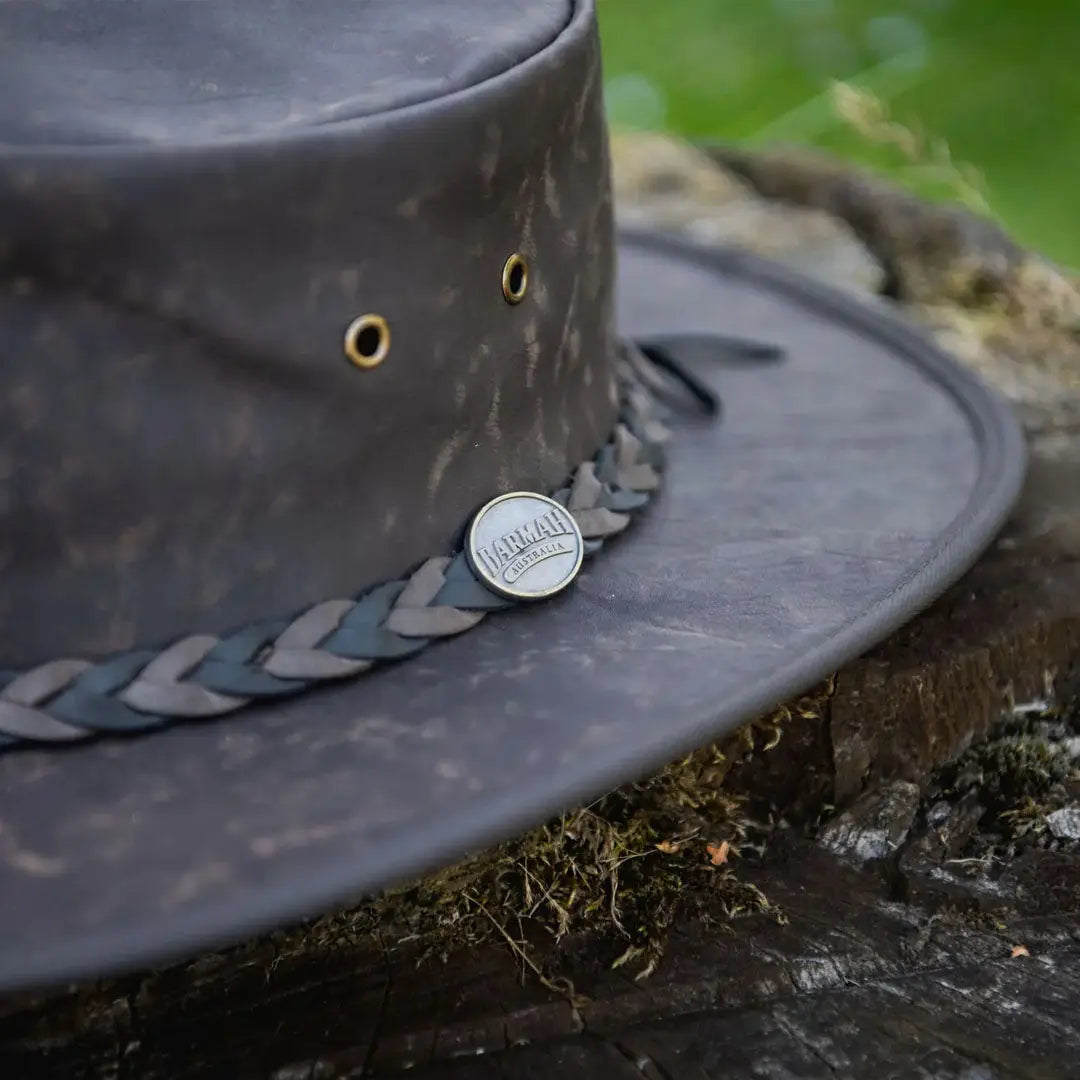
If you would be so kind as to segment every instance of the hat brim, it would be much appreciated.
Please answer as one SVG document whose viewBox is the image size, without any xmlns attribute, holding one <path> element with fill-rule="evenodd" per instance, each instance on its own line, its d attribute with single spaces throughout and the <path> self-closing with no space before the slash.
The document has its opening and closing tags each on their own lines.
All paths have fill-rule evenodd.
<svg viewBox="0 0 1080 1080">
<path fill-rule="evenodd" d="M 703 251 L 674 240 L 636 235 L 620 245 L 620 332 L 637 337 L 700 331 L 768 340 L 789 350 L 779 365 L 723 365 L 698 348 L 682 358 L 725 402 L 722 422 L 678 414 L 663 490 L 628 533 L 603 549 L 567 595 L 493 617 L 468 634 L 354 682 L 214 723 L 180 725 L 152 736 L 0 757 L 0 989 L 53 983 L 147 965 L 318 912 L 489 844 L 706 743 L 817 681 L 883 638 L 960 576 L 999 529 L 1019 492 L 1024 470 L 1024 440 L 1007 406 L 885 306 L 836 293 L 745 253 Z"/>
</svg>

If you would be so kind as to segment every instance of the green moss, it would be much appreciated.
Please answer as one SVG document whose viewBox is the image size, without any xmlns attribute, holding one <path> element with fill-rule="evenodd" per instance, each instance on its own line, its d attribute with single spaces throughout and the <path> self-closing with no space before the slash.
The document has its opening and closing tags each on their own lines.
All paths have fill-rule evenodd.
<svg viewBox="0 0 1080 1080">
<path fill-rule="evenodd" d="M 983 810 L 978 829 L 963 853 L 975 861 L 1014 855 L 1018 846 L 1035 843 L 1045 846 L 1056 844 L 1046 826 L 1046 815 L 1071 801 L 1070 786 L 1075 788 L 1080 776 L 1067 741 L 1080 735 L 1080 716 L 1075 699 L 1058 704 L 1051 700 L 1035 707 L 1020 708 L 987 740 L 975 746 L 953 764 L 940 770 L 931 786 L 929 803 L 942 798 L 951 803 L 974 795 Z"/>
<path fill-rule="evenodd" d="M 593 952 L 613 967 L 628 965 L 639 979 L 649 975 L 662 955 L 670 928 L 678 918 L 694 918 L 715 926 L 750 912 L 770 912 L 779 917 L 766 896 L 739 875 L 740 860 L 760 844 L 767 827 L 751 819 L 745 796 L 732 792 L 728 777 L 741 763 L 772 751 L 792 724 L 819 720 L 832 687 L 828 686 L 745 727 L 732 738 L 689 755 L 644 780 L 627 785 L 493 849 L 404 888 L 394 890 L 352 911 L 323 920 L 308 931 L 322 937 L 376 935 L 385 945 L 410 944 L 426 957 L 448 956 L 457 949 L 500 940 L 545 984 L 568 993 L 573 990 L 558 974 L 558 946 L 571 935 L 589 935 Z"/>
</svg>

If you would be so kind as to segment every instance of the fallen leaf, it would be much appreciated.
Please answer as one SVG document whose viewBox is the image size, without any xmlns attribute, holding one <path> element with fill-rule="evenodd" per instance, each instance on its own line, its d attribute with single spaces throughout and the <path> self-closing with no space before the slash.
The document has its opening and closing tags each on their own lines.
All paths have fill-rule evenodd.
<svg viewBox="0 0 1080 1080">
<path fill-rule="evenodd" d="M 726 839 L 718 845 L 708 844 L 706 850 L 709 855 L 712 865 L 717 866 L 723 865 L 727 861 L 731 847 L 730 843 Z"/>
<path fill-rule="evenodd" d="M 1022 944 L 1020 944 L 1013 946 L 1010 954 L 1011 958 L 1024 957 L 1030 956 L 1030 952 L 1026 946 Z"/>
</svg>

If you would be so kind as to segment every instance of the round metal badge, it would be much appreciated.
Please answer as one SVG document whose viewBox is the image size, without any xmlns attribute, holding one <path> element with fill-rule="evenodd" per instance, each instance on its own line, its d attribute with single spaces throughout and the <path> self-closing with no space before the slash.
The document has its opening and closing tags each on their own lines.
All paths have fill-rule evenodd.
<svg viewBox="0 0 1080 1080">
<path fill-rule="evenodd" d="M 528 492 L 513 492 L 495 498 L 478 511 L 468 531 L 466 550 L 471 569 L 485 586 L 503 597 L 524 600 L 541 599 L 559 592 L 576 577 L 584 557 L 584 541 L 573 516 L 559 503 L 545 496 Z"/>
</svg>

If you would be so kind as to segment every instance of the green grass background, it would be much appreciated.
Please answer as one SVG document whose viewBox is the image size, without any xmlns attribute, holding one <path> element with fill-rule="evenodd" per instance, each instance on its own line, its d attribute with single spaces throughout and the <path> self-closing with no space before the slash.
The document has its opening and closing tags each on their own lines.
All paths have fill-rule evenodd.
<svg viewBox="0 0 1080 1080">
<path fill-rule="evenodd" d="M 1080 268 L 1080 233 L 1076 193 L 1080 176 L 1080 0 L 599 0 L 609 113 L 617 126 L 668 130 L 686 135 L 756 143 L 793 142 L 817 146 L 884 170 L 929 196 L 947 196 L 951 187 L 927 170 L 914 168 L 896 148 L 880 146 L 855 131 L 837 115 L 828 87 L 837 79 L 868 90 L 887 105 L 891 119 L 947 143 L 953 160 L 975 166 L 988 207 L 1019 239 L 1072 266 Z"/>
</svg>

